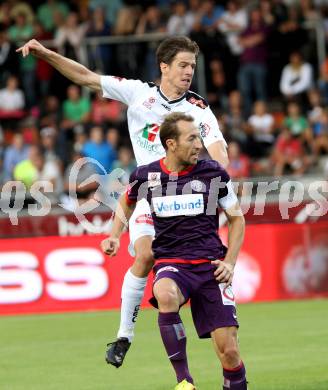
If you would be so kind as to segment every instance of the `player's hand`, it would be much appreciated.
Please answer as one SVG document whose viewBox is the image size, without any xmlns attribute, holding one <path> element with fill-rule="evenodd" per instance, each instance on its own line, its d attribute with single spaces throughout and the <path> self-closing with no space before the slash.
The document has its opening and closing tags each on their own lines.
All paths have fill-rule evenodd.
<svg viewBox="0 0 328 390">
<path fill-rule="evenodd" d="M 120 240 L 117 238 L 110 237 L 103 240 L 100 245 L 103 252 L 111 257 L 116 256 L 120 246 Z"/>
<path fill-rule="evenodd" d="M 214 265 L 218 267 L 217 268 L 214 272 L 215 279 L 219 282 L 222 283 L 227 283 L 227 285 L 231 285 L 232 283 L 233 276 L 234 272 L 234 265 L 230 263 L 228 263 L 223 260 L 217 260 L 210 262 Z"/>
<path fill-rule="evenodd" d="M 32 39 L 22 46 L 16 50 L 16 52 L 21 53 L 24 58 L 30 54 L 32 54 L 37 57 L 42 57 L 42 54 L 45 54 L 47 50 L 41 43 L 34 39 Z"/>
</svg>

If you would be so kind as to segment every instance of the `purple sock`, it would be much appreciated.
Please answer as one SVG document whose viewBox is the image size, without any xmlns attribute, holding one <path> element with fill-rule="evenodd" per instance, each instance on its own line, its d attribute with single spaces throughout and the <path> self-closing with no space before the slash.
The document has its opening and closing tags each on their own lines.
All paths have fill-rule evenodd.
<svg viewBox="0 0 328 390">
<path fill-rule="evenodd" d="M 241 364 L 237 367 L 233 369 L 223 369 L 224 383 L 223 390 L 247 390 L 246 371 L 243 362 L 241 362 Z"/>
<path fill-rule="evenodd" d="M 180 317 L 179 313 L 163 313 L 159 312 L 158 319 L 158 323 L 160 330 L 161 336 L 166 350 L 171 363 L 176 373 L 178 383 L 185 379 L 189 382 L 193 384 L 193 380 L 189 372 L 186 351 L 186 336 L 184 327 Z"/>
</svg>

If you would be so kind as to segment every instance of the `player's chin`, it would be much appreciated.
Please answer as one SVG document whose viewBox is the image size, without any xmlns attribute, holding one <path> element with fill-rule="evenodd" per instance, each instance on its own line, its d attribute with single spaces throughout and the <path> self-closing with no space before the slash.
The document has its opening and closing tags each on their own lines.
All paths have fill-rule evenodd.
<svg viewBox="0 0 328 390">
<path fill-rule="evenodd" d="M 192 155 L 190 158 L 190 164 L 194 165 L 195 164 L 197 163 L 199 157 L 198 153 L 197 155 Z"/>
</svg>

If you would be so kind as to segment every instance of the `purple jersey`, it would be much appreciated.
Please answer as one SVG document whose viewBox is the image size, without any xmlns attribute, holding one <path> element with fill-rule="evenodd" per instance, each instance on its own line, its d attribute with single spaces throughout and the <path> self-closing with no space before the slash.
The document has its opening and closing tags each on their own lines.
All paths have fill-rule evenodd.
<svg viewBox="0 0 328 390">
<path fill-rule="evenodd" d="M 130 176 L 130 184 L 127 194 L 127 201 L 132 203 L 145 197 L 150 205 L 156 235 L 153 244 L 154 259 L 183 259 L 188 260 L 205 259 L 209 260 L 224 258 L 227 249 L 222 243 L 217 233 L 218 227 L 218 205 L 226 209 L 237 203 L 237 199 L 233 191 L 229 175 L 215 160 L 202 160 L 177 175 L 168 171 L 164 164 L 163 158 L 150 164 L 138 167 Z"/>
</svg>

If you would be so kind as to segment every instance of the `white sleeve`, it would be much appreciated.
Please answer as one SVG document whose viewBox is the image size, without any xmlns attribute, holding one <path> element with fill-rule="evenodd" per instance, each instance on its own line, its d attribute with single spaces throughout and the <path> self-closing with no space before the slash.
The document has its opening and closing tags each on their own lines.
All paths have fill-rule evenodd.
<svg viewBox="0 0 328 390">
<path fill-rule="evenodd" d="M 238 201 L 237 197 L 234 191 L 231 180 L 229 180 L 226 184 L 227 191 L 227 195 L 221 198 L 219 198 L 218 202 L 220 206 L 223 210 L 226 210 L 235 205 Z"/>
<path fill-rule="evenodd" d="M 311 86 L 312 82 L 312 68 L 310 64 L 306 63 L 302 66 L 300 81 L 294 86 L 294 91 L 293 91 L 295 94 L 304 92 L 308 90 Z"/>
<path fill-rule="evenodd" d="M 199 123 L 200 133 L 202 138 L 205 146 L 206 148 L 212 144 L 218 141 L 223 141 L 225 145 L 226 146 L 227 146 L 226 142 L 220 129 L 219 126 L 218 122 L 215 116 L 209 107 L 208 107 L 203 111 L 205 111 L 203 116 L 201 118 L 200 125 Z"/>
<path fill-rule="evenodd" d="M 101 82 L 103 97 L 108 98 L 119 101 L 127 105 L 132 104 L 134 97 L 138 95 L 138 93 L 143 86 L 143 84 L 140 80 L 136 80 L 126 79 L 118 77 L 112 76 L 101 76 Z"/>
<path fill-rule="evenodd" d="M 291 94 L 290 85 L 290 73 L 288 65 L 287 67 L 286 65 L 283 69 L 280 81 L 280 90 L 283 95 L 287 95 Z"/>
</svg>

